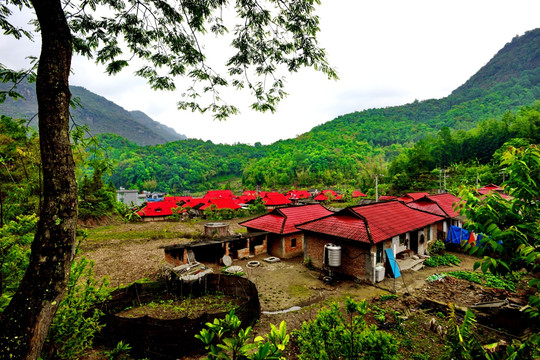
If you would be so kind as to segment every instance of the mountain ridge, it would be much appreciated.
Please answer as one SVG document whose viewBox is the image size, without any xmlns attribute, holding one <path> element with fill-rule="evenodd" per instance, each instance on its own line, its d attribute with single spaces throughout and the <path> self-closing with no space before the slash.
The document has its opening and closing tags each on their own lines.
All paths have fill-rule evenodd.
<svg viewBox="0 0 540 360">
<path fill-rule="evenodd" d="M 72 99 L 76 99 L 80 105 L 70 110 L 73 123 L 80 126 L 87 125 L 89 129 L 89 135 L 95 135 L 105 133 L 114 133 L 121 136 L 142 146 L 162 144 L 172 141 L 188 139 L 185 135 L 178 134 L 172 129 L 152 119 L 141 111 L 129 111 L 100 95 L 94 93 L 81 86 L 71 85 L 70 90 L 72 94 Z M 30 84 L 22 81 L 17 87 L 16 91 L 22 95 L 24 99 L 15 100 L 8 98 L 0 107 L 1 114 L 17 118 L 19 117 L 31 119 L 30 125 L 37 128 L 37 120 L 35 116 L 38 112 L 37 99 L 35 92 L 35 84 Z M 0 91 L 5 91 L 11 88 L 9 84 L 0 83 Z"/>
<path fill-rule="evenodd" d="M 535 29 L 511 40 L 485 65 L 466 82 L 444 98 L 419 101 L 399 106 L 365 110 L 342 115 L 292 139 L 281 140 L 267 146 L 255 146 L 215 145 L 210 141 L 205 142 L 193 140 L 169 143 L 161 147 L 123 148 L 121 140 L 110 137 L 103 143 L 116 147 L 113 157 L 120 160 L 110 180 L 117 186 L 142 188 L 144 181 L 155 179 L 159 185 L 160 190 L 176 193 L 186 191 L 201 191 L 215 187 L 225 179 L 233 177 L 241 177 L 243 186 L 253 188 L 258 185 L 269 188 L 344 184 L 363 187 L 373 180 L 373 173 L 381 173 L 385 165 L 407 148 L 429 137 L 436 137 L 442 129 L 448 128 L 455 132 L 463 133 L 490 119 L 500 119 L 509 112 L 516 112 L 520 107 L 530 105 L 540 98 L 540 62 L 537 55 L 540 48 L 540 29 Z M 123 154 L 130 152 L 129 160 Z M 364 183 L 358 181 L 362 176 Z"/>
</svg>

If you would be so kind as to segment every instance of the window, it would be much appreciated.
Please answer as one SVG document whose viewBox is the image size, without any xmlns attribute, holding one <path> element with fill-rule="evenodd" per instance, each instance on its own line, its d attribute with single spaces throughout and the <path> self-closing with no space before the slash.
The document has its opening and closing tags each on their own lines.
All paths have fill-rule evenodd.
<svg viewBox="0 0 540 360">
<path fill-rule="evenodd" d="M 298 239 L 294 238 L 292 239 L 291 240 L 291 248 L 296 248 L 297 246 L 297 240 Z"/>
<path fill-rule="evenodd" d="M 406 245 L 405 244 L 405 240 L 406 238 L 405 234 L 400 234 L 399 237 L 399 242 L 400 246 Z"/>
<path fill-rule="evenodd" d="M 383 252 L 383 244 L 382 242 L 378 244 L 377 243 L 376 252 L 376 263 L 380 263 L 382 262 Z"/>
<path fill-rule="evenodd" d="M 431 234 L 432 228 L 431 230 L 431 225 L 428 226 L 427 235 L 427 240 L 430 241 L 431 241 Z"/>
</svg>

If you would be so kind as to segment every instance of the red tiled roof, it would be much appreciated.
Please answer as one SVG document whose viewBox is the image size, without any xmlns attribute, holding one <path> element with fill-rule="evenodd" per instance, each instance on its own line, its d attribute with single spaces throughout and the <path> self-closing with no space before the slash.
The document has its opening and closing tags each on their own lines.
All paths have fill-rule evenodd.
<svg viewBox="0 0 540 360">
<path fill-rule="evenodd" d="M 304 190 L 298 190 L 294 189 L 287 192 L 286 197 L 290 199 L 306 199 L 311 197 L 311 195 L 308 191 Z"/>
<path fill-rule="evenodd" d="M 286 196 L 282 194 L 277 192 L 267 192 L 262 199 L 264 204 L 268 206 L 273 206 L 286 205 L 291 204 L 291 201 L 285 197 Z"/>
<path fill-rule="evenodd" d="M 503 191 L 503 188 L 495 184 L 490 184 L 488 185 L 487 185 L 478 189 L 479 193 L 481 190 L 494 191 Z"/>
<path fill-rule="evenodd" d="M 419 229 L 441 220 L 442 217 L 422 212 L 411 208 L 397 201 L 379 203 L 363 206 L 359 206 L 350 208 L 351 211 L 365 218 L 371 233 L 372 240 L 376 243 L 391 238 L 398 235 Z"/>
<path fill-rule="evenodd" d="M 429 196 L 429 193 L 427 192 L 419 192 L 415 193 L 409 193 L 405 194 L 407 195 L 415 200 L 417 200 L 425 196 Z"/>
<path fill-rule="evenodd" d="M 454 206 L 458 204 L 461 200 L 457 197 L 449 193 L 442 193 L 444 194 L 429 195 L 427 198 L 436 202 L 447 215 L 449 217 L 453 218 L 459 216 L 459 212 L 454 210 Z"/>
<path fill-rule="evenodd" d="M 208 201 L 207 199 L 201 198 L 193 198 L 189 200 L 184 204 L 183 203 L 182 207 L 187 207 L 194 208 L 198 205 L 202 204 L 206 204 Z"/>
<path fill-rule="evenodd" d="M 417 200 L 425 196 L 427 196 L 430 194 L 426 192 L 419 192 L 417 193 L 407 193 L 397 198 L 398 201 L 401 201 L 407 203 L 412 201 Z"/>
<path fill-rule="evenodd" d="M 411 202 L 407 203 L 407 206 L 419 210 L 442 216 L 447 217 L 447 215 L 439 205 L 435 202 L 426 198 L 421 198 L 421 199 Z"/>
<path fill-rule="evenodd" d="M 237 203 L 247 203 L 251 201 L 256 200 L 257 196 L 253 195 L 242 195 L 238 197 L 237 198 Z"/>
<path fill-rule="evenodd" d="M 339 194 L 332 190 L 323 190 L 320 194 L 315 197 L 314 200 L 319 201 L 327 201 L 328 199 L 328 195 L 330 195 L 332 196 L 334 200 L 338 200 L 342 199 L 343 196 Z"/>
<path fill-rule="evenodd" d="M 231 190 L 209 190 L 204 196 L 203 198 L 207 199 L 226 198 L 234 198 L 234 195 Z"/>
<path fill-rule="evenodd" d="M 236 203 L 235 202 L 232 198 L 217 198 L 215 199 L 210 199 L 208 203 L 200 207 L 201 211 L 213 206 L 214 204 L 217 209 L 231 209 L 235 210 L 241 208 L 241 206 Z"/>
<path fill-rule="evenodd" d="M 296 227 L 296 225 L 303 223 L 329 215 L 333 213 L 317 203 L 313 205 L 295 206 L 275 209 L 269 213 L 247 221 L 241 222 L 240 225 L 259 230 L 280 234 L 287 234 L 300 231 Z"/>
<path fill-rule="evenodd" d="M 382 201 L 386 201 L 398 199 L 397 198 L 396 196 L 385 195 L 381 195 L 383 196 L 379 196 L 379 200 Z"/>
<path fill-rule="evenodd" d="M 355 198 L 359 197 L 363 197 L 367 196 L 366 194 L 359 192 L 361 191 L 356 190 L 352 192 L 352 197 Z"/>
<path fill-rule="evenodd" d="M 368 243 L 370 243 L 364 220 L 355 216 L 335 214 L 335 215 L 326 217 L 297 226 L 300 230 L 310 231 L 327 234 L 333 236 Z"/>
<path fill-rule="evenodd" d="M 164 198 L 164 201 L 174 201 L 178 203 L 179 202 L 183 201 L 187 202 L 188 200 L 192 199 L 192 196 L 170 196 Z"/>
<path fill-rule="evenodd" d="M 139 216 L 145 217 L 146 216 L 150 217 L 151 216 L 168 216 L 172 215 L 172 208 L 178 207 L 175 201 L 159 201 L 155 202 L 148 202 L 144 208 L 137 212 Z"/>
</svg>

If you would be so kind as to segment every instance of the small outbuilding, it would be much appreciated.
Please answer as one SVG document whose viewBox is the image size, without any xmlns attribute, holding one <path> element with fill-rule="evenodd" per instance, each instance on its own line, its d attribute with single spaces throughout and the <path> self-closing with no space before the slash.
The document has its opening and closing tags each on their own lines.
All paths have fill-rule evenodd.
<svg viewBox="0 0 540 360">
<path fill-rule="evenodd" d="M 239 223 L 241 225 L 247 227 L 248 233 L 266 232 L 263 236 L 267 239 L 268 254 L 281 258 L 291 258 L 297 256 L 303 255 L 305 246 L 303 232 L 296 227 L 296 225 L 327 216 L 334 213 L 319 204 L 294 206 L 275 209 L 267 214 Z"/>
</svg>

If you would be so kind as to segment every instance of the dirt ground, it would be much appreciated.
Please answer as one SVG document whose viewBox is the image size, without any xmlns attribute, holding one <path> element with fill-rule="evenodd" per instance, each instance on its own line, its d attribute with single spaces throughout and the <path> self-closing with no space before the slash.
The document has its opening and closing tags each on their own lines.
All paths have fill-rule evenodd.
<svg viewBox="0 0 540 360">
<path fill-rule="evenodd" d="M 460 266 L 455 266 L 432 268 L 426 267 L 419 271 L 404 271 L 402 278 L 395 279 L 387 278 L 374 286 L 355 281 L 342 279 L 331 285 L 326 285 L 320 279 L 320 270 L 310 270 L 303 265 L 301 257 L 269 264 L 262 259 L 269 256 L 265 254 L 246 260 L 233 260 L 233 265 L 241 266 L 244 270 L 247 278 L 254 282 L 258 288 L 262 310 L 269 312 L 288 309 L 293 306 L 303 306 L 318 302 L 323 299 L 334 298 L 339 299 L 347 296 L 357 299 L 369 299 L 387 293 L 399 293 L 411 292 L 424 286 L 428 276 L 437 273 L 454 270 L 472 270 L 474 262 L 478 259 L 462 254 L 457 255 L 462 259 Z M 188 238 L 176 238 L 160 239 L 138 238 L 139 234 L 144 233 L 148 230 L 161 233 L 197 234 L 203 232 L 204 223 L 188 224 L 178 222 L 130 223 L 111 226 L 99 231 L 101 240 L 93 240 L 92 235 L 81 246 L 81 254 L 94 262 L 94 272 L 97 278 L 105 276 L 109 278 L 111 286 L 115 287 L 128 284 L 144 278 L 157 279 L 165 263 L 163 246 L 192 241 Z M 237 225 L 237 221 L 229 221 L 230 231 L 237 231 L 243 227 Z M 219 274 L 222 267 L 216 264 L 206 264 Z M 247 263 L 254 260 L 259 262 L 260 266 L 252 268 L 247 267 Z M 128 233 L 134 233 L 134 238 L 126 239 Z"/>
<path fill-rule="evenodd" d="M 435 268 L 425 267 L 419 271 L 405 270 L 401 278 L 395 279 L 387 278 L 375 285 L 360 282 L 349 279 L 339 279 L 333 284 L 329 285 L 320 280 L 320 271 L 308 269 L 299 258 L 272 263 L 267 263 L 263 259 L 269 256 L 265 254 L 246 260 L 233 260 L 233 264 L 243 268 L 247 278 L 254 282 L 258 288 L 262 312 L 260 319 L 254 329 L 257 334 L 266 334 L 270 329 L 270 324 L 279 324 L 282 320 L 286 321 L 288 330 L 300 328 L 304 320 L 314 319 L 319 309 L 335 300 L 339 301 L 349 297 L 358 300 L 375 301 L 380 295 L 394 293 L 400 295 L 400 301 L 394 306 L 403 308 L 418 302 L 418 298 L 429 297 L 443 303 L 454 302 L 462 306 L 485 300 L 487 291 L 481 285 L 473 285 L 466 281 L 450 278 L 430 283 L 426 279 L 433 274 L 459 270 L 472 271 L 474 263 L 479 259 L 463 254 L 456 254 L 462 261 L 459 266 L 443 266 Z M 81 254 L 95 262 L 94 270 L 97 277 L 108 276 L 113 286 L 125 285 L 143 278 L 157 279 L 165 263 L 163 246 L 191 241 L 190 236 L 203 233 L 203 223 L 167 223 L 156 223 L 121 224 L 92 230 L 89 238 L 81 247 Z M 243 228 L 237 225 L 237 220 L 229 222 L 231 231 L 238 231 Z M 222 267 L 216 264 L 206 264 L 216 272 L 220 272 Z M 261 266 L 249 268 L 246 263 L 256 260 Z M 294 306 L 301 308 L 295 311 L 281 312 Z M 294 349 L 286 358 L 294 359 Z M 149 231 L 151 236 L 142 235 Z M 158 238 L 163 235 L 169 238 Z"/>
</svg>

